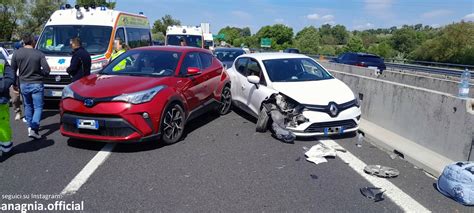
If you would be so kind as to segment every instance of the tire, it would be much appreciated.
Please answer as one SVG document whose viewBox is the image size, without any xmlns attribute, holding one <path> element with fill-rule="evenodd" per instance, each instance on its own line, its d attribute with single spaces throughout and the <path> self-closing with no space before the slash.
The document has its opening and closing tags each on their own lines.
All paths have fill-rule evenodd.
<svg viewBox="0 0 474 213">
<path fill-rule="evenodd" d="M 264 107 L 263 107 L 260 112 L 258 118 L 256 126 L 256 131 L 258 132 L 262 132 L 262 133 L 267 131 L 268 127 L 269 117 L 267 109 Z"/>
<path fill-rule="evenodd" d="M 218 111 L 219 115 L 224 115 L 229 113 L 231 108 L 232 102 L 232 96 L 231 91 L 229 86 L 225 86 L 223 89 L 221 96 L 221 104 L 218 108 Z"/>
<path fill-rule="evenodd" d="M 165 112 L 162 117 L 160 126 L 161 130 L 161 137 L 163 142 L 168 145 L 178 142 L 181 138 L 184 132 L 185 120 L 185 114 L 183 109 L 178 103 L 174 103 L 167 107 Z"/>
</svg>

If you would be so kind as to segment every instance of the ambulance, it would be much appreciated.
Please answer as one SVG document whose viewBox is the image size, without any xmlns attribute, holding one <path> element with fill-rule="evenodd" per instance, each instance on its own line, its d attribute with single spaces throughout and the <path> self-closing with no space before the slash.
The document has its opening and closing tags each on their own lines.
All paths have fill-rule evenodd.
<svg viewBox="0 0 474 213">
<path fill-rule="evenodd" d="M 175 25 L 171 26 L 168 26 L 167 29 L 166 34 L 165 45 L 171 45 L 180 46 L 183 41 L 185 46 L 189 46 L 201 48 L 204 48 L 205 43 L 204 42 L 203 34 L 202 29 L 200 26 L 184 26 Z"/>
<path fill-rule="evenodd" d="M 70 45 L 70 39 L 77 37 L 81 39 L 82 45 L 91 55 L 92 62 L 91 71 L 92 73 L 100 71 L 109 61 L 112 55 L 114 40 L 118 38 L 124 41 L 132 48 L 152 45 L 149 20 L 142 13 L 138 14 L 133 14 L 109 9 L 105 7 L 85 6 L 77 6 L 64 5 L 61 9 L 54 12 L 46 24 L 37 43 L 36 48 L 44 53 L 51 70 L 50 76 L 45 78 L 44 84 L 45 88 L 45 99 L 60 99 L 62 95 L 62 89 L 71 82 L 71 77 L 66 73 L 66 69 L 69 67 L 72 49 Z"/>
</svg>

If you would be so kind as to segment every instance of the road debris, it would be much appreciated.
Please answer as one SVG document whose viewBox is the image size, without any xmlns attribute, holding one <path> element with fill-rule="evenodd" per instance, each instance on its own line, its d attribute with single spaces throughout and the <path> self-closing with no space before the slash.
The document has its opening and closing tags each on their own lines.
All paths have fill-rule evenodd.
<svg viewBox="0 0 474 213">
<path fill-rule="evenodd" d="M 367 165 L 364 169 L 365 172 L 372 175 L 385 178 L 392 178 L 398 176 L 400 172 L 396 169 L 384 166 L 378 165 Z"/>
<path fill-rule="evenodd" d="M 357 137 L 357 139 L 356 146 L 360 148 L 361 146 L 362 148 L 362 144 L 364 140 L 364 133 L 360 132 L 358 132 Z"/>
<path fill-rule="evenodd" d="M 381 188 L 373 187 L 363 187 L 365 188 L 360 188 L 360 190 L 361 194 L 368 198 L 377 202 L 384 200 L 384 198 L 383 193 L 386 191 Z"/>
<path fill-rule="evenodd" d="M 305 151 L 306 160 L 310 162 L 312 162 L 316 164 L 328 162 L 327 161 L 326 157 L 336 157 L 336 151 L 346 152 L 346 150 L 338 145 L 329 147 L 325 145 L 320 143 L 320 144 L 315 145 L 309 149 L 307 147 L 303 147 L 303 148 L 306 152 Z"/>
</svg>

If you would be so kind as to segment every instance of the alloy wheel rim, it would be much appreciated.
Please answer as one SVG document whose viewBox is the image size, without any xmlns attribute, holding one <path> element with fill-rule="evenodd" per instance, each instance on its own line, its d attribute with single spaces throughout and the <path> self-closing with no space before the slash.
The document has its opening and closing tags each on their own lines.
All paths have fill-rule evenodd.
<svg viewBox="0 0 474 213">
<path fill-rule="evenodd" d="M 179 110 L 176 105 L 175 107 L 171 108 L 173 109 L 167 111 L 163 124 L 164 124 L 164 128 L 163 130 L 165 137 L 166 137 L 171 140 L 174 140 L 180 136 L 183 130 L 183 116 L 181 110 Z"/>
<path fill-rule="evenodd" d="M 227 111 L 231 104 L 231 93 L 230 91 L 226 86 L 226 90 L 225 88 L 222 94 L 222 102 L 221 113 L 223 113 Z"/>
</svg>

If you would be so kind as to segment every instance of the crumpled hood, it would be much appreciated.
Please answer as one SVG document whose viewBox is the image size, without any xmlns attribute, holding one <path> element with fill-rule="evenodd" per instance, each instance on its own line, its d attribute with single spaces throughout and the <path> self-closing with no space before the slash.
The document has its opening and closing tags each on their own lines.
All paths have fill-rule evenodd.
<svg viewBox="0 0 474 213">
<path fill-rule="evenodd" d="M 331 79 L 327 80 L 314 81 L 294 82 L 277 82 L 272 83 L 272 88 L 288 96 L 301 104 L 318 105 L 328 105 L 330 101 L 335 103 L 340 104 L 348 102 L 355 99 L 353 91 L 345 84 L 341 81 L 337 79 Z"/>
<path fill-rule="evenodd" d="M 130 76 L 108 75 L 102 75 L 92 74 L 75 82 L 71 85 L 71 89 L 76 93 L 83 97 L 90 97 L 99 98 L 116 96 L 128 93 L 132 93 L 150 89 L 159 85 L 163 85 L 166 78 L 156 78 L 146 77 Z"/>
</svg>

